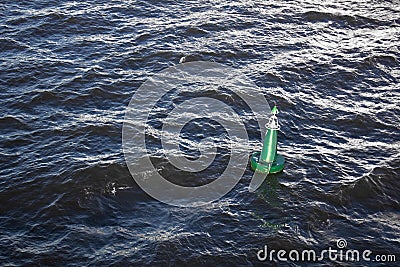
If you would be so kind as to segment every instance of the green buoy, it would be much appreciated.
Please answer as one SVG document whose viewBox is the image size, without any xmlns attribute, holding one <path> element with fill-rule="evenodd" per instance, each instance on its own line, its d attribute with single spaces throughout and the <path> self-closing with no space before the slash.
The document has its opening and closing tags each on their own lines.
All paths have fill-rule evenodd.
<svg viewBox="0 0 400 267">
<path fill-rule="evenodd" d="M 285 161 L 282 155 L 277 154 L 277 137 L 280 127 L 277 116 L 278 110 L 276 106 L 270 111 L 272 114 L 267 125 L 266 124 L 267 130 L 264 139 L 262 150 L 261 152 L 254 152 L 251 156 L 250 161 L 252 170 L 256 172 L 267 174 L 272 173 L 272 174 L 280 172 L 284 169 L 284 165 Z"/>
</svg>

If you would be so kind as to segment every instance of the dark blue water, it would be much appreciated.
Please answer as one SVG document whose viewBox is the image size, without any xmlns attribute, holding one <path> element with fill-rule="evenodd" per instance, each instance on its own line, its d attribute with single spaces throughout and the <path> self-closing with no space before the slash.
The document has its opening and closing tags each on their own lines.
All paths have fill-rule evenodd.
<svg viewBox="0 0 400 267">
<path fill-rule="evenodd" d="M 266 245 L 272 249 L 314 249 L 318 251 L 336 246 L 336 239 L 345 238 L 350 249 L 371 250 L 374 254 L 397 254 L 397 263 L 360 262 L 355 265 L 397 266 L 400 259 L 400 64 L 400 6 L 398 1 L 75 1 L 6 1 L 0 3 L 0 234 L 0 261 L 2 266 L 104 265 L 195 266 L 249 266 L 261 264 L 256 253 Z M 187 61 L 201 60 L 219 62 L 240 70 L 262 89 L 270 104 L 276 102 L 280 109 L 281 130 L 278 147 L 288 162 L 283 173 L 269 177 L 255 194 L 247 191 L 252 174 L 249 167 L 235 188 L 219 201 L 197 208 L 172 207 L 154 200 L 139 188 L 131 177 L 122 154 L 121 134 L 125 109 L 137 88 L 151 75 L 177 63 L 185 55 Z M 264 262 L 268 265 L 354 265 L 326 259 L 318 263 L 296 262 Z M 221 164 L 214 164 L 208 171 L 210 176 L 221 171 Z M 258 137 L 257 129 L 249 128 L 251 138 Z M 176 180 L 187 178 L 171 172 Z M 221 98 L 226 92 L 214 92 Z"/>
</svg>

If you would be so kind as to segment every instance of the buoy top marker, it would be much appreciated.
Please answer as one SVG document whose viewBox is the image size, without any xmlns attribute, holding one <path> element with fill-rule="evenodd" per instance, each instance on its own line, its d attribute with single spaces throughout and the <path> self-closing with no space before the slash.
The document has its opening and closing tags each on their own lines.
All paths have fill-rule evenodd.
<svg viewBox="0 0 400 267">
<path fill-rule="evenodd" d="M 269 129 L 276 130 L 280 130 L 280 126 L 276 114 L 280 113 L 279 112 L 276 105 L 275 105 L 271 111 L 272 115 L 269 120 L 270 121 L 266 124 L 266 128 Z"/>
<path fill-rule="evenodd" d="M 271 111 L 271 113 L 275 115 L 279 113 L 279 112 L 276 105 L 275 105 Z"/>
</svg>

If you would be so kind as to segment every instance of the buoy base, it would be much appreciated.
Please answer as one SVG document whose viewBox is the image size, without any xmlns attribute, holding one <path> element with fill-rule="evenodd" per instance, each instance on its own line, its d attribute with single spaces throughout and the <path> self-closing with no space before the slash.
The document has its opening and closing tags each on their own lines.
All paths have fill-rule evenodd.
<svg viewBox="0 0 400 267">
<path fill-rule="evenodd" d="M 250 161 L 252 170 L 255 171 L 265 173 L 272 173 L 272 174 L 281 172 L 284 168 L 285 158 L 281 155 L 277 154 L 269 170 L 268 165 L 259 163 L 259 159 L 261 152 L 254 152 L 251 156 Z"/>
</svg>

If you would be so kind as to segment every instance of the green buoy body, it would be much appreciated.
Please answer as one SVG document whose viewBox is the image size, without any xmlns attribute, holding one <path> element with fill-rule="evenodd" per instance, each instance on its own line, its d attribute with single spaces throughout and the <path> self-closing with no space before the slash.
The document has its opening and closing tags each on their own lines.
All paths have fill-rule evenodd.
<svg viewBox="0 0 400 267">
<path fill-rule="evenodd" d="M 267 125 L 267 131 L 264 138 L 262 150 L 261 152 L 254 152 L 251 156 L 250 161 L 252 170 L 258 172 L 269 174 L 270 173 L 276 173 L 280 172 L 284 169 L 284 165 L 285 161 L 282 155 L 277 154 L 277 138 L 278 132 L 280 128 L 276 114 L 279 112 L 276 106 L 271 111 L 272 115 Z"/>
</svg>

